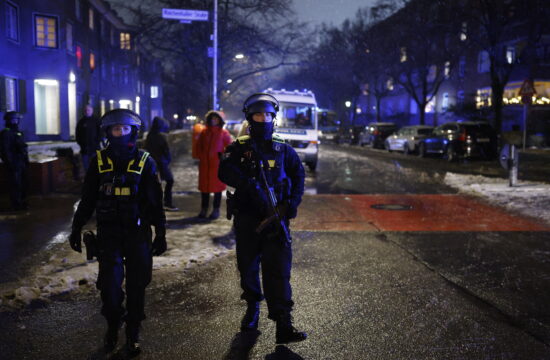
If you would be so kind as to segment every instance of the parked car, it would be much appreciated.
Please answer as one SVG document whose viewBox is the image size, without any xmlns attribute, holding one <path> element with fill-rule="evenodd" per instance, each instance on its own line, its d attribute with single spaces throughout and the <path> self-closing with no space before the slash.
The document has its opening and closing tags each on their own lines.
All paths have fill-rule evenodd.
<svg viewBox="0 0 550 360">
<path fill-rule="evenodd" d="M 384 148 L 384 143 L 386 138 L 397 130 L 396 124 L 388 122 L 374 122 L 368 124 L 365 128 L 360 134 L 359 139 L 359 143 L 361 146 L 368 145 L 374 148 Z"/>
<path fill-rule="evenodd" d="M 458 160 L 460 158 L 472 158 L 477 157 L 487 159 L 493 159 L 497 154 L 497 135 L 494 129 L 486 122 L 475 122 L 450 122 L 437 127 L 433 130 L 433 135 L 422 140 L 418 145 L 418 152 L 421 157 L 431 154 L 439 154 L 446 157 L 449 162 Z"/>
<path fill-rule="evenodd" d="M 411 126 L 407 126 L 400 129 L 385 139 L 385 148 L 389 151 L 401 151 L 405 154 L 413 153 L 417 151 L 420 141 L 431 135 L 433 131 L 434 127 L 425 125 L 415 125 Z"/>
<path fill-rule="evenodd" d="M 334 111 L 326 109 L 318 109 L 318 126 L 319 140 L 322 142 L 328 142 L 339 143 L 340 133 L 340 121 L 338 118 L 338 114 Z"/>
</svg>

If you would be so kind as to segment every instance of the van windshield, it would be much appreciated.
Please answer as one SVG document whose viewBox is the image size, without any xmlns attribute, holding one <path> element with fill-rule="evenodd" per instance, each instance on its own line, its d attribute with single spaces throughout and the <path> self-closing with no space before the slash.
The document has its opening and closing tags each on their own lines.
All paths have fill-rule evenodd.
<svg viewBox="0 0 550 360">
<path fill-rule="evenodd" d="M 311 105 L 307 104 L 280 104 L 280 108 L 277 114 L 277 126 L 280 128 L 288 128 L 311 129 L 315 129 L 314 118 L 314 109 Z"/>
</svg>

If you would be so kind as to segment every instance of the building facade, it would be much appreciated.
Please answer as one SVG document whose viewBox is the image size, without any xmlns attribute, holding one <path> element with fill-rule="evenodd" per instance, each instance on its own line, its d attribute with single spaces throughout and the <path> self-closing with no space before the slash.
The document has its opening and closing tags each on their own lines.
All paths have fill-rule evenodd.
<svg viewBox="0 0 550 360">
<path fill-rule="evenodd" d="M 0 112 L 19 111 L 25 116 L 21 126 L 27 141 L 70 140 L 74 135 L 76 123 L 82 114 L 85 105 L 90 104 L 98 116 L 113 108 L 126 108 L 134 110 L 142 116 L 147 127 L 153 117 L 163 115 L 162 104 L 161 66 L 137 49 L 135 39 L 136 31 L 124 23 L 104 0 L 0 0 Z"/>
</svg>

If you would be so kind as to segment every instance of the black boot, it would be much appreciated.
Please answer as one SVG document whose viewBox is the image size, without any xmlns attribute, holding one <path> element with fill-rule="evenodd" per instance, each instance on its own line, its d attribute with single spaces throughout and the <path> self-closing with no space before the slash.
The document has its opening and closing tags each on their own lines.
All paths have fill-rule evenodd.
<svg viewBox="0 0 550 360">
<path fill-rule="evenodd" d="M 207 212 L 208 208 L 206 208 L 202 207 L 200 213 L 196 216 L 199 218 L 206 218 L 207 214 Z"/>
<path fill-rule="evenodd" d="M 108 328 L 105 334 L 104 339 L 104 348 L 106 352 L 110 352 L 114 350 L 116 347 L 118 340 L 118 332 L 120 328 L 121 324 L 121 320 L 108 320 Z"/>
<path fill-rule="evenodd" d="M 218 208 L 214 208 L 211 214 L 209 215 L 209 219 L 214 220 L 218 219 L 220 215 L 220 209 Z"/>
<path fill-rule="evenodd" d="M 278 317 L 276 323 L 276 344 L 284 344 L 292 342 L 299 342 L 304 340 L 307 338 L 307 334 L 304 332 L 300 332 L 292 326 L 292 319 L 290 314 L 283 314 Z"/>
<path fill-rule="evenodd" d="M 139 342 L 139 334 L 140 324 L 131 322 L 132 323 L 127 323 L 126 328 L 126 349 L 129 355 L 133 356 L 137 355 L 141 352 L 141 348 Z"/>
<path fill-rule="evenodd" d="M 247 308 L 246 312 L 241 322 L 241 331 L 249 331 L 256 330 L 258 327 L 260 308 L 259 302 L 249 302 Z"/>
</svg>

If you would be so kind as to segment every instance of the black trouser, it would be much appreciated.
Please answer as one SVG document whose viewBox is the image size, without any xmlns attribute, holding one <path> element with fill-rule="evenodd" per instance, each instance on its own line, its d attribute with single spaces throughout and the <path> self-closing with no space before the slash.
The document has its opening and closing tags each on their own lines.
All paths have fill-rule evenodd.
<svg viewBox="0 0 550 360">
<path fill-rule="evenodd" d="M 201 209 L 207 209 L 209 205 L 210 193 L 201 193 Z M 215 192 L 214 195 L 213 204 L 213 208 L 219 208 L 221 204 L 221 192 Z"/>
<path fill-rule="evenodd" d="M 274 321 L 280 314 L 289 314 L 292 310 L 293 303 L 292 298 L 292 291 L 290 283 L 292 255 L 291 246 L 286 244 L 284 238 L 280 236 L 275 227 L 269 227 L 260 234 L 256 234 L 255 230 L 262 219 L 253 214 L 241 213 L 236 215 L 234 223 L 236 236 L 236 243 L 237 263 L 240 274 L 241 287 L 243 291 L 241 298 L 248 302 L 260 301 L 264 299 L 259 274 L 261 264 L 262 272 L 263 288 L 269 312 L 268 317 Z"/>
<path fill-rule="evenodd" d="M 18 210 L 24 208 L 25 204 L 26 193 L 27 179 L 27 167 L 24 163 L 20 163 L 13 167 L 14 168 L 7 169 L 9 179 L 9 183 L 10 187 L 9 190 L 10 198 L 13 209 Z"/>
<path fill-rule="evenodd" d="M 152 271 L 151 239 L 152 235 L 151 228 L 147 226 L 126 228 L 121 226 L 103 226 L 99 225 L 97 234 L 99 249 L 99 273 L 96 287 L 101 291 L 102 307 L 101 313 L 109 321 L 121 320 L 125 313 L 123 303 L 125 294 L 122 288 L 123 279 L 126 279 L 126 310 L 127 314 L 125 318 L 127 323 L 139 324 L 145 318 L 144 307 L 145 288 L 151 282 Z"/>
<path fill-rule="evenodd" d="M 161 179 L 166 182 L 164 192 L 164 205 L 169 206 L 173 206 L 172 199 L 172 189 L 174 182 L 174 178 L 168 163 L 160 163 L 159 166 L 159 171 Z"/>
</svg>

